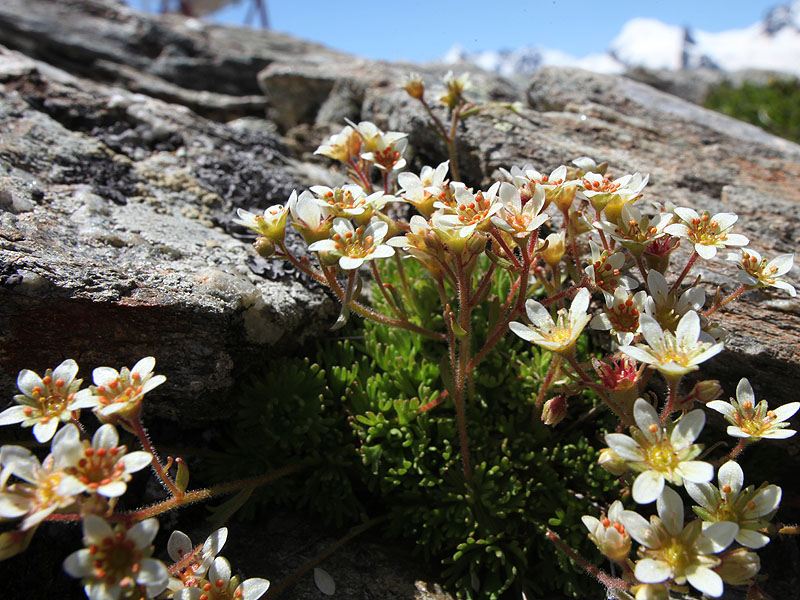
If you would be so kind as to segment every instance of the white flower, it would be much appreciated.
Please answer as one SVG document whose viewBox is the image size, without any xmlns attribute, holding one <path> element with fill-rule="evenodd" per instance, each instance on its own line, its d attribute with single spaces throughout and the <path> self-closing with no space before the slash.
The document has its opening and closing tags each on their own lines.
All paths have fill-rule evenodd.
<svg viewBox="0 0 800 600">
<path fill-rule="evenodd" d="M 763 485 L 756 489 L 751 485 L 743 490 L 744 475 L 740 466 L 734 461 L 728 461 L 720 467 L 718 474 L 719 489 L 710 483 L 696 483 L 686 482 L 685 486 L 688 493 L 700 506 L 694 508 L 696 514 L 704 521 L 703 525 L 704 529 L 713 522 L 728 521 L 738 524 L 739 530 L 735 539 L 744 546 L 755 549 L 765 546 L 770 540 L 767 536 L 757 531 L 767 526 L 771 517 L 778 508 L 782 494 L 781 488 L 775 484 Z"/>
<path fill-rule="evenodd" d="M 612 297 L 606 297 L 605 311 L 594 316 L 590 323 L 590 328 L 602 330 L 610 330 L 619 345 L 627 345 L 631 343 L 639 329 L 639 317 L 643 310 L 647 292 L 641 291 L 633 295 L 621 287 L 617 287 Z"/>
<path fill-rule="evenodd" d="M 86 486 L 77 479 L 63 471 L 64 459 L 63 448 L 59 448 L 59 442 L 66 436 L 72 435 L 72 430 L 78 431 L 73 425 L 64 428 L 54 436 L 51 447 L 52 451 L 42 463 L 29 451 L 23 447 L 7 445 L 0 448 L 0 464 L 2 471 L 0 478 L 0 518 L 11 519 L 25 517 L 20 528 L 23 531 L 33 528 L 56 510 L 70 506 L 76 501 L 76 497 L 86 490 Z M 12 474 L 25 482 L 5 485 Z"/>
<path fill-rule="evenodd" d="M 792 297 L 796 297 L 796 290 L 793 286 L 779 277 L 789 272 L 793 264 L 793 254 L 787 254 L 779 255 L 768 262 L 756 251 L 751 249 L 740 249 L 741 254 L 730 253 L 726 258 L 737 262 L 740 269 L 738 273 L 738 280 L 745 285 L 753 287 L 773 287 L 788 292 Z"/>
<path fill-rule="evenodd" d="M 715 256 L 718 248 L 745 246 L 750 242 L 745 235 L 729 233 L 739 216 L 733 213 L 718 213 L 712 216 L 706 211 L 701 215 L 691 208 L 676 207 L 673 212 L 681 219 L 682 223 L 673 223 L 664 230 L 671 235 L 686 239 L 694 245 L 695 252 L 704 259 L 710 259 Z"/>
<path fill-rule="evenodd" d="M 631 203 L 622 204 L 620 219 L 602 221 L 593 225 L 598 228 L 619 242 L 635 256 L 641 256 L 647 247 L 652 243 L 665 235 L 672 218 L 669 214 L 662 213 L 652 217 L 644 215 Z M 610 207 L 606 206 L 606 214 Z"/>
<path fill-rule="evenodd" d="M 93 370 L 93 378 L 94 386 L 80 392 L 76 396 L 84 395 L 93 399 L 95 412 L 100 419 L 129 418 L 137 416 L 141 409 L 141 403 L 144 395 L 166 381 L 166 377 L 162 375 L 154 375 L 153 370 L 155 363 L 155 357 L 145 357 L 137 362 L 130 370 L 125 366 L 119 371 L 109 367 L 99 367 Z"/>
<path fill-rule="evenodd" d="M 38 442 L 44 443 L 52 439 L 60 423 L 69 421 L 72 417 L 72 412 L 84 408 L 92 407 L 94 403 L 85 397 L 76 395 L 83 379 L 75 379 L 79 369 L 75 361 L 69 358 L 53 370 L 48 368 L 43 378 L 31 370 L 25 369 L 20 372 L 17 379 L 17 385 L 22 394 L 15 395 L 14 400 L 20 405 L 11 407 L 0 413 L 0 426 L 19 423 L 24 427 L 33 427 L 33 433 Z"/>
<path fill-rule="evenodd" d="M 559 310 L 556 322 L 554 321 L 549 312 L 542 304 L 531 299 L 526 302 L 526 314 L 534 326 L 528 326 L 519 322 L 511 322 L 508 327 L 518 336 L 551 351 L 569 355 L 574 350 L 575 342 L 590 318 L 587 312 L 590 300 L 590 292 L 585 288 L 581 288 L 575 296 L 568 312 L 563 309 Z"/>
<path fill-rule="evenodd" d="M 640 196 L 649 179 L 649 174 L 643 175 L 639 173 L 625 175 L 613 181 L 609 180 L 605 175 L 587 171 L 581 182 L 583 188 L 582 193 L 597 211 L 608 207 L 608 212 L 616 211 L 617 216 L 624 204 L 633 201 Z M 611 215 L 606 216 L 611 220 L 617 220 Z"/>
<path fill-rule="evenodd" d="M 348 219 L 337 218 L 333 222 L 331 239 L 317 241 L 309 245 L 309 250 L 329 255 L 334 258 L 338 258 L 338 264 L 344 270 L 352 270 L 357 269 L 366 261 L 378 258 L 384 258 L 394 255 L 394 248 L 382 243 L 388 232 L 388 225 L 382 221 L 374 221 L 366 227 L 360 226 L 356 229 Z"/>
<path fill-rule="evenodd" d="M 320 204 L 311 192 L 305 191 L 298 196 L 294 191 L 287 202 L 291 218 L 291 224 L 299 231 L 306 243 L 310 243 L 327 238 L 332 224 L 334 213 L 330 206 Z"/>
<path fill-rule="evenodd" d="M 603 554 L 611 560 L 622 561 L 627 558 L 631 547 L 631 538 L 627 533 L 620 519 L 623 509 L 621 502 L 616 499 L 609 508 L 608 515 L 600 519 L 587 515 L 582 516 L 581 520 L 589 532 L 589 537 L 597 546 Z"/>
<path fill-rule="evenodd" d="M 169 538 L 167 547 L 168 555 L 175 564 L 169 569 L 173 576 L 167 586 L 174 592 L 186 587 L 196 586 L 205 575 L 215 558 L 219 554 L 227 539 L 228 529 L 223 527 L 213 532 L 200 547 L 196 548 L 192 545 L 190 538 L 181 531 L 173 531 Z"/>
<path fill-rule="evenodd" d="M 705 414 L 699 409 L 687 413 L 676 423 L 669 423 L 666 427 L 662 426 L 655 410 L 646 400 L 639 398 L 634 405 L 634 419 L 637 425 L 631 428 L 631 436 L 618 433 L 606 434 L 605 442 L 621 459 L 625 460 L 630 468 L 640 472 L 633 484 L 632 492 L 633 498 L 637 503 L 646 504 L 656 500 L 665 488 L 665 479 L 676 485 L 681 485 L 685 480 L 698 483 L 710 481 L 713 476 L 713 467 L 706 462 L 693 460 L 702 450 L 702 446 L 693 443 L 699 435 L 705 423 Z"/>
<path fill-rule="evenodd" d="M 519 190 L 507 182 L 501 182 L 499 189 L 499 196 L 503 209 L 491 217 L 491 222 L 500 229 L 517 238 L 526 238 L 539 228 L 548 218 L 547 213 L 541 213 L 544 203 L 545 195 L 543 190 L 537 187 L 533 195 L 523 206 Z"/>
<path fill-rule="evenodd" d="M 458 230 L 460 238 L 468 238 L 477 230 L 486 232 L 491 222 L 491 217 L 499 212 L 504 207 L 498 195 L 500 183 L 496 182 L 485 192 L 479 191 L 475 194 L 465 187 L 454 187 L 455 202 L 452 206 L 440 201 L 435 202 L 433 206 L 442 211 L 442 219 Z M 433 227 L 436 228 L 436 220 Z"/>
<path fill-rule="evenodd" d="M 398 174 L 397 181 L 401 189 L 401 197 L 413 205 L 425 218 L 429 218 L 433 212 L 433 204 L 439 196 L 445 192 L 446 187 L 445 182 L 449 166 L 449 161 L 445 161 L 437 166 L 435 170 L 429 166 L 424 166 L 418 176 L 412 173 L 404 172 Z"/>
<path fill-rule="evenodd" d="M 786 421 L 800 409 L 800 402 L 791 402 L 772 410 L 768 409 L 767 400 L 762 400 L 756 405 L 753 390 L 748 380 L 744 377 L 738 384 L 736 394 L 738 399 L 727 402 L 717 400 L 707 403 L 708 407 L 722 414 L 731 425 L 727 429 L 728 435 L 739 438 L 762 439 L 785 439 L 794 435 L 797 431 L 785 428 L 790 424 Z"/>
<path fill-rule="evenodd" d="M 273 241 L 278 242 L 284 240 L 286 222 L 288 211 L 288 206 L 282 205 L 273 205 L 264 210 L 263 215 L 254 214 L 241 208 L 237 209 L 237 214 L 239 218 L 234 221 L 255 231 L 259 234 Z M 292 191 L 292 196 L 296 195 L 296 191 Z"/>
<path fill-rule="evenodd" d="M 612 299 L 616 289 L 621 287 L 625 290 L 635 289 L 638 285 L 635 280 L 620 273 L 625 263 L 625 255 L 621 252 L 609 253 L 590 240 L 591 260 L 590 264 L 585 268 L 585 272 L 594 286 L 602 291 L 607 303 Z"/>
<path fill-rule="evenodd" d="M 670 293 L 670 287 L 663 275 L 654 269 L 650 269 L 647 276 L 648 289 L 650 294 L 645 302 L 644 312 L 655 319 L 664 330 L 675 331 L 678 323 L 683 316 L 690 311 L 700 311 L 705 303 L 705 291 L 699 287 L 692 287 L 686 290 L 679 296 L 675 293 Z"/>
<path fill-rule="evenodd" d="M 116 429 L 112 424 L 103 424 L 94 434 L 91 445 L 86 441 L 81 441 L 76 427 L 68 426 L 73 432 L 60 440 L 58 450 L 63 456 L 62 464 L 65 472 L 75 477 L 84 484 L 89 492 L 110 498 L 115 498 L 123 495 L 131 478 L 131 474 L 140 470 L 151 464 L 152 457 L 150 453 L 142 451 L 127 452 L 127 447 L 118 445 L 119 439 Z"/>
<path fill-rule="evenodd" d="M 316 195 L 315 202 L 322 207 L 328 207 L 334 216 L 343 218 L 360 217 L 368 221 L 375 210 L 380 210 L 388 201 L 396 199 L 380 191 L 367 195 L 361 187 L 350 184 L 342 187 L 332 188 L 320 185 L 311 187 L 311 191 Z"/>
<path fill-rule="evenodd" d="M 268 580 L 260 578 L 251 578 L 239 583 L 239 576 L 231 576 L 231 565 L 224 557 L 216 557 L 210 567 L 205 581 L 201 580 L 196 586 L 183 588 L 174 595 L 175 600 L 258 600 L 269 588 L 270 584 Z"/>
<path fill-rule="evenodd" d="M 71 554 L 64 560 L 64 569 L 71 576 L 82 579 L 88 597 L 92 600 L 115 600 L 143 590 L 148 598 L 153 598 L 165 589 L 168 581 L 168 573 L 166 567 L 161 561 L 151 558 L 152 550 L 151 544 L 158 530 L 158 521 L 153 518 L 139 522 L 128 529 L 118 525 L 114 530 L 101 518 L 90 513 L 84 517 L 83 527 L 85 548 Z"/>
<path fill-rule="evenodd" d="M 623 511 L 620 517 L 629 535 L 641 545 L 639 551 L 642 558 L 635 563 L 634 574 L 637 580 L 645 584 L 657 584 L 671 580 L 680 586 L 687 582 L 697 590 L 711 597 L 721 597 L 724 588 L 722 578 L 712 569 L 721 563 L 721 559 L 713 555 L 724 550 L 733 540 L 738 528 L 734 523 L 726 522 L 715 523 L 702 531 L 701 520 L 696 520 L 683 527 L 683 502 L 678 493 L 666 487 L 657 502 L 658 516 L 652 516 L 649 523 L 638 513 L 631 511 Z"/>
<path fill-rule="evenodd" d="M 667 377 L 679 377 L 698 368 L 697 365 L 721 352 L 724 346 L 722 342 L 714 344 L 699 341 L 701 333 L 699 316 L 695 311 L 689 311 L 679 321 L 675 334 L 663 330 L 657 321 L 645 313 L 639 316 L 639 324 L 647 345 L 627 346 L 620 347 L 620 351 L 637 360 L 651 365 Z"/>
<path fill-rule="evenodd" d="M 379 169 L 385 171 L 396 171 L 401 170 L 407 162 L 402 157 L 407 145 L 407 133 L 393 132 L 384 133 L 373 122 L 363 121 L 357 125 L 351 124 L 363 142 L 361 158 L 366 161 L 371 162 Z"/>
<path fill-rule="evenodd" d="M 362 137 L 354 130 L 352 126 L 348 125 L 340 132 L 330 137 L 327 143 L 321 145 L 315 150 L 314 154 L 319 154 L 327 156 L 335 160 L 346 163 L 358 157 L 362 144 Z"/>
</svg>

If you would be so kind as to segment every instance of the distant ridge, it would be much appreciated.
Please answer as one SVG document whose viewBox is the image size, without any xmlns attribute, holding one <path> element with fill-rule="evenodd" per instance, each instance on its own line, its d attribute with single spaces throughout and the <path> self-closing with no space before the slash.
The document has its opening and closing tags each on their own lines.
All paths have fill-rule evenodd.
<svg viewBox="0 0 800 600">
<path fill-rule="evenodd" d="M 441 60 L 446 63 L 471 62 L 487 70 L 506 76 L 533 73 L 544 65 L 571 66 L 602 73 L 622 73 L 635 68 L 677 70 L 705 68 L 727 71 L 737 71 L 753 69 L 783 72 L 800 77 L 800 0 L 795 0 L 791 3 L 777 6 L 768 11 L 763 19 L 745 28 L 713 33 L 701 30 L 667 24 L 652 18 L 635 18 L 626 22 L 606 52 L 577 57 L 562 51 L 539 46 L 528 46 L 510 50 L 468 53 L 460 46 L 453 46 Z"/>
</svg>

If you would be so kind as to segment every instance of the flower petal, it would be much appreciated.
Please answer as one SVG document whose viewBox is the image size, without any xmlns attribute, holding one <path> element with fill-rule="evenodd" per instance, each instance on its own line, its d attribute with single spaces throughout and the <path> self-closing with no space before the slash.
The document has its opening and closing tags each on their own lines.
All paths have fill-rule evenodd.
<svg viewBox="0 0 800 600">
<path fill-rule="evenodd" d="M 97 493 L 108 498 L 116 498 L 122 496 L 125 492 L 127 488 L 126 483 L 120 480 L 116 480 L 103 485 L 98 486 Z"/>
<path fill-rule="evenodd" d="M 554 327 L 554 322 L 548 310 L 542 305 L 534 300 L 528 300 L 525 305 L 527 316 L 536 327 L 548 331 Z"/>
<path fill-rule="evenodd" d="M 258 600 L 269 589 L 270 583 L 268 580 L 261 578 L 251 578 L 244 581 L 239 588 L 242 593 L 242 600 Z"/>
<path fill-rule="evenodd" d="M 684 482 L 684 486 L 689 496 L 703 508 L 711 511 L 715 510 L 719 501 L 718 497 L 719 493 L 714 486 L 706 482 L 702 483 L 694 483 L 688 480 Z"/>
<path fill-rule="evenodd" d="M 67 359 L 60 364 L 59 366 L 55 368 L 52 374 L 52 380 L 54 381 L 62 380 L 64 383 L 63 389 L 66 389 L 74 379 L 79 370 L 77 363 L 72 359 Z"/>
<path fill-rule="evenodd" d="M 136 452 L 129 453 L 122 457 L 122 460 L 126 473 L 134 473 L 148 466 L 152 461 L 152 457 L 150 453 L 143 451 L 134 451 Z"/>
<path fill-rule="evenodd" d="M 226 584 L 230 581 L 231 571 L 230 563 L 223 557 L 216 557 L 209 570 L 208 579 L 212 581 L 222 580 Z"/>
<path fill-rule="evenodd" d="M 633 359 L 643 363 L 650 364 L 658 362 L 657 357 L 650 352 L 643 348 L 635 346 L 626 345 L 619 348 L 619 350 Z"/>
<path fill-rule="evenodd" d="M 694 248 L 695 252 L 702 258 L 708 260 L 712 259 L 716 256 L 717 250 L 714 245 L 708 245 L 701 243 L 695 243 Z"/>
<path fill-rule="evenodd" d="M 204 542 L 202 553 L 204 558 L 215 556 L 219 553 L 227 540 L 228 530 L 225 526 L 213 532 Z"/>
<path fill-rule="evenodd" d="M 704 529 L 701 536 L 697 541 L 695 546 L 701 554 L 715 554 L 720 552 L 730 545 L 739 531 L 739 525 L 730 521 L 719 521 L 710 525 Z"/>
<path fill-rule="evenodd" d="M 772 484 L 766 486 L 755 495 L 752 499 L 754 506 L 752 509 L 747 509 L 744 514 L 749 519 L 754 519 L 762 517 L 777 509 L 780 503 L 782 495 L 782 491 L 779 486 Z"/>
<path fill-rule="evenodd" d="M 726 417 L 734 420 L 736 414 L 736 410 L 730 403 L 720 400 L 713 400 L 715 401 L 708 402 L 706 406 L 720 413 Z"/>
<path fill-rule="evenodd" d="M 9 408 L 0 413 L 0 426 L 19 423 L 27 419 L 28 417 L 25 413 L 26 408 L 30 410 L 30 407 L 17 405 Z"/>
<path fill-rule="evenodd" d="M 574 314 L 585 314 L 587 311 L 591 297 L 589 290 L 585 288 L 581 288 L 575 296 L 570 306 L 569 312 L 571 317 Z"/>
<path fill-rule="evenodd" d="M 359 268 L 364 262 L 364 258 L 358 258 L 347 256 L 341 256 L 339 259 L 339 265 L 341 269 L 346 270 L 354 270 Z"/>
<path fill-rule="evenodd" d="M 527 341 L 533 341 L 534 337 L 534 331 L 529 327 L 519 322 L 510 322 L 509 325 L 509 329 L 518 336 Z"/>
<path fill-rule="evenodd" d="M 619 519 L 631 537 L 639 543 L 648 548 L 657 548 L 659 544 L 658 538 L 653 531 L 648 522 L 640 515 L 634 511 L 625 510 L 620 513 Z"/>
<path fill-rule="evenodd" d="M 717 573 L 707 567 L 699 566 L 687 568 L 686 577 L 689 583 L 696 589 L 706 595 L 716 598 L 722 595 L 724 588 L 722 579 Z"/>
<path fill-rule="evenodd" d="M 52 417 L 46 421 L 40 420 L 34 425 L 33 430 L 34 436 L 38 442 L 43 443 L 47 442 L 52 438 L 56 431 L 60 422 L 58 418 Z"/>
<path fill-rule="evenodd" d="M 672 574 L 672 569 L 666 562 L 653 559 L 646 558 L 637 561 L 635 568 L 635 576 L 637 580 L 643 583 L 659 583 L 667 580 Z"/>
<path fill-rule="evenodd" d="M 737 401 L 741 404 L 748 401 L 755 406 L 756 402 L 755 396 L 751 384 L 746 378 L 742 378 L 737 385 L 736 393 Z"/>
<path fill-rule="evenodd" d="M 624 434 L 613 433 L 605 435 L 605 443 L 623 460 L 639 462 L 645 459 L 645 454 L 640 445 L 629 436 Z"/>
<path fill-rule="evenodd" d="M 145 585 L 149 588 L 154 587 L 163 586 L 155 594 L 159 593 L 166 587 L 169 578 L 166 566 L 160 560 L 149 558 L 145 558 L 140 561 L 140 569 L 136 577 L 137 583 Z"/>
<path fill-rule="evenodd" d="M 167 550 L 169 556 L 172 561 L 177 562 L 183 559 L 186 555 L 192 551 L 193 547 L 190 538 L 184 533 L 178 530 L 174 530 L 168 539 Z"/>
<path fill-rule="evenodd" d="M 664 476 L 658 471 L 651 470 L 640 473 L 634 482 L 632 489 L 633 500 L 640 504 L 649 504 L 656 500 L 661 494 L 664 489 L 665 483 Z"/>
<path fill-rule="evenodd" d="M 115 369 L 108 367 L 99 367 L 93 370 L 93 381 L 96 386 L 108 386 L 109 383 L 118 379 L 119 374 Z"/>
<path fill-rule="evenodd" d="M 775 417 L 772 423 L 779 423 L 785 421 L 795 414 L 800 408 L 800 402 L 791 402 L 781 406 L 773 410 Z"/>
<path fill-rule="evenodd" d="M 104 538 L 112 536 L 113 534 L 111 527 L 100 517 L 93 514 L 89 514 L 84 517 L 83 528 L 84 536 L 89 542 L 99 544 Z"/>
<path fill-rule="evenodd" d="M 149 356 L 141 359 L 132 367 L 130 371 L 132 376 L 135 373 L 137 373 L 143 378 L 152 373 L 155 365 L 156 360 L 153 356 Z"/>
<path fill-rule="evenodd" d="M 18 375 L 17 384 L 20 391 L 27 396 L 33 398 L 33 389 L 38 387 L 39 389 L 43 390 L 45 386 L 41 378 L 34 372 L 24 368 Z"/>
<path fill-rule="evenodd" d="M 708 482 L 713 478 L 714 472 L 713 466 L 703 461 L 681 461 L 678 471 L 682 478 L 694 483 L 704 483 Z"/>
<path fill-rule="evenodd" d="M 92 441 L 92 445 L 95 449 L 104 448 L 108 450 L 117 446 L 119 442 L 119 437 L 115 427 L 110 424 L 104 424 L 94 434 Z"/>
<path fill-rule="evenodd" d="M 83 578 L 89 576 L 93 573 L 93 559 L 88 549 L 82 549 L 72 553 L 64 560 L 63 567 L 68 574 L 75 578 Z"/>
<path fill-rule="evenodd" d="M 769 543 L 770 539 L 769 537 L 756 531 L 745 529 L 740 529 L 735 538 L 738 543 L 752 549 L 757 549 L 762 547 Z"/>
<path fill-rule="evenodd" d="M 744 474 L 737 462 L 731 460 L 728 461 L 719 468 L 718 475 L 718 483 L 721 490 L 724 486 L 728 486 L 732 489 L 730 493 L 734 496 L 737 496 L 741 490 L 744 482 Z"/>
<path fill-rule="evenodd" d="M 658 415 L 654 407 L 643 398 L 638 398 L 634 405 L 634 419 L 638 428 L 650 443 L 654 443 L 660 439 L 662 429 Z M 654 424 L 657 431 L 655 433 L 650 430 Z"/>
<path fill-rule="evenodd" d="M 698 437 L 705 424 L 705 414 L 701 409 L 697 409 L 690 412 L 681 418 L 670 437 L 670 442 L 675 450 L 681 450 L 686 448 L 692 444 Z"/>
<path fill-rule="evenodd" d="M 127 531 L 127 538 L 134 542 L 136 548 L 141 549 L 150 545 L 159 529 L 159 523 L 157 519 L 153 518 L 149 518 L 134 525 Z"/>
</svg>

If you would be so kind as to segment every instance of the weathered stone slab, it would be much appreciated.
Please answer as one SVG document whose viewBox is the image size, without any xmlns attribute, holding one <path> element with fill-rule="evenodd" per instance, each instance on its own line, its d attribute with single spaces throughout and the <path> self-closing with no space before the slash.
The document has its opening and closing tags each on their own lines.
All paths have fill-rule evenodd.
<svg viewBox="0 0 800 600">
<path fill-rule="evenodd" d="M 284 201 L 297 183 L 280 164 L 284 159 L 281 141 L 268 133 L 231 127 L 205 119 L 180 106 L 81 79 L 3 48 L 0 52 L 0 127 L 4 131 L 0 145 L 0 254 L 2 277 L 0 312 L 2 383 L 5 390 L 13 390 L 17 372 L 24 367 L 43 371 L 70 356 L 77 359 L 86 378 L 95 366 L 132 364 L 139 356 L 156 355 L 158 371 L 169 375 L 165 395 L 176 399 L 174 403 L 153 403 L 160 415 L 188 419 L 215 419 L 214 397 L 232 385 L 235 364 L 279 345 L 282 352 L 327 329 L 334 306 L 319 289 L 312 291 L 290 271 L 276 282 L 257 275 L 246 265 L 253 259 L 245 241 L 230 236 L 235 207 L 263 206 Z"/>
</svg>

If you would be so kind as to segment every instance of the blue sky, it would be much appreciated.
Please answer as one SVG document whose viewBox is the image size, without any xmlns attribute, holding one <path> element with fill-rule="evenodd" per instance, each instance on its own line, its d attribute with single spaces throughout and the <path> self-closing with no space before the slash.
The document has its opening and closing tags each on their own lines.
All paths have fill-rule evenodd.
<svg viewBox="0 0 800 600">
<path fill-rule="evenodd" d="M 441 58 L 456 42 L 469 51 L 509 49 L 527 45 L 539 45 L 561 50 L 577 56 L 604 51 L 627 20 L 636 17 L 652 17 L 674 25 L 684 25 L 713 32 L 745 27 L 761 19 L 770 8 L 789 0 L 619 0 L 594 1 L 538 0 L 402 0 L 266 0 L 271 28 L 353 54 L 373 59 L 425 61 Z M 219 23 L 243 24 L 250 0 L 240 0 L 235 4 L 225 8 L 211 18 Z M 156 7 L 161 0 L 127 0 L 135 8 Z"/>
</svg>

